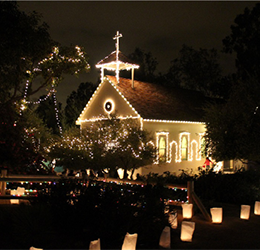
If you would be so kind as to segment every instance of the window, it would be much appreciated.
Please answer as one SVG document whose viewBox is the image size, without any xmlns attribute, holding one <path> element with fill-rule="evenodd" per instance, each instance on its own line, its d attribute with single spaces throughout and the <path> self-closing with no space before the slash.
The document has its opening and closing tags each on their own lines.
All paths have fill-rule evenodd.
<svg viewBox="0 0 260 250">
<path fill-rule="evenodd" d="M 106 113 L 110 114 L 114 109 L 114 102 L 111 100 L 106 100 L 104 104 L 104 109 Z"/>
<path fill-rule="evenodd" d="M 183 160 L 187 160 L 188 156 L 188 143 L 187 136 L 183 136 L 181 142 L 181 159 Z"/>
<path fill-rule="evenodd" d="M 166 162 L 166 152 L 167 148 L 166 139 L 166 135 L 161 135 L 160 134 L 158 143 L 159 157 L 159 161 L 162 162 Z"/>
</svg>

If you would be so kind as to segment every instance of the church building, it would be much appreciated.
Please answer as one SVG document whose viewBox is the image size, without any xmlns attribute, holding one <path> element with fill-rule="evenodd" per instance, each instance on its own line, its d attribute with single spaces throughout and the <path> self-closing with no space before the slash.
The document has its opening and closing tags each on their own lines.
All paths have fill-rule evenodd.
<svg viewBox="0 0 260 250">
<path fill-rule="evenodd" d="M 138 70 L 139 66 L 130 61 L 119 49 L 119 38 L 123 36 L 118 31 L 114 38 L 116 41 L 116 50 L 97 63 L 96 67 L 101 69 L 101 81 L 95 92 L 78 118 L 76 123 L 83 130 L 91 123 L 102 116 L 107 116 L 114 112 L 121 118 L 128 118 L 137 119 L 141 127 L 151 132 L 153 139 L 153 143 L 157 150 L 157 158 L 152 165 L 142 167 L 135 171 L 143 176 L 150 172 L 162 174 L 167 170 L 173 174 L 179 174 L 181 170 L 196 173 L 199 167 L 203 165 L 206 159 L 201 155 L 201 150 L 203 143 L 203 136 L 205 132 L 205 124 L 203 121 L 203 108 L 205 105 L 205 97 L 201 94 L 195 91 L 186 90 L 179 88 L 165 88 L 162 85 L 134 80 L 134 69 Z M 120 75 L 121 70 L 130 70 L 131 79 L 122 78 Z M 105 70 L 110 70 L 115 71 L 115 76 L 107 75 L 104 74 Z"/>
</svg>

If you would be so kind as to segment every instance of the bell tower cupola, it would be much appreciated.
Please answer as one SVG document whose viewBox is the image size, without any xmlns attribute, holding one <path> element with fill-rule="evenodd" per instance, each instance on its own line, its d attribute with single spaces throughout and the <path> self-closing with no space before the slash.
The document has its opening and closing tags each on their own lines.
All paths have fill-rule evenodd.
<svg viewBox="0 0 260 250">
<path fill-rule="evenodd" d="M 119 32 L 118 30 L 116 34 L 113 38 L 116 42 L 115 46 L 116 50 L 114 51 L 96 64 L 96 68 L 100 68 L 101 72 L 101 82 L 103 81 L 104 75 L 104 70 L 110 70 L 115 71 L 117 82 L 119 85 L 120 78 L 119 76 L 120 70 L 131 70 L 132 72 L 132 88 L 134 88 L 134 69 L 138 69 L 139 65 L 132 63 L 131 60 L 126 57 L 119 49 L 119 39 L 123 36 Z"/>
</svg>

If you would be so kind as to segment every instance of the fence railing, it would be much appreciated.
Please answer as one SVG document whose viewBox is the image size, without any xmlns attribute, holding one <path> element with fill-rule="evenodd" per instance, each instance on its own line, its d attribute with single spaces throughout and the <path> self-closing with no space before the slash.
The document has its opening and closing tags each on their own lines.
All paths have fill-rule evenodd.
<svg viewBox="0 0 260 250">
<path fill-rule="evenodd" d="M 29 182 L 54 181 L 58 181 L 64 179 L 83 179 L 79 177 L 66 176 L 36 175 L 11 175 L 7 176 L 7 171 L 2 169 L 0 179 L 0 193 L 1 191 L 0 200 L 7 199 L 22 199 L 24 200 L 33 198 L 30 196 L 12 196 L 6 194 L 6 182 L 23 182 L 27 181 Z M 170 189 L 178 189 L 187 190 L 187 197 L 188 203 L 195 203 L 198 207 L 206 220 L 211 220 L 211 218 L 200 199 L 196 194 L 194 190 L 194 181 L 188 181 L 187 184 L 165 184 L 164 186 Z M 106 177 L 100 177 L 95 179 L 98 181 L 109 182 L 113 182 L 119 184 L 145 185 L 149 184 L 154 185 L 158 184 L 155 182 L 150 182 L 139 180 L 118 179 L 114 178 Z M 175 203 L 175 205 L 181 205 L 181 203 Z"/>
</svg>

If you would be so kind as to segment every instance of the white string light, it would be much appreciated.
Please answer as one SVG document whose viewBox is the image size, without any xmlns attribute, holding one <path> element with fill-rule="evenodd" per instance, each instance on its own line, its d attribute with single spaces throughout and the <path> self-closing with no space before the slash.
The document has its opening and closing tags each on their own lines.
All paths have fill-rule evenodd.
<svg viewBox="0 0 260 250">
<path fill-rule="evenodd" d="M 55 111 L 55 115 L 60 134 L 62 135 L 62 128 L 60 123 L 59 114 L 55 92 L 54 83 L 55 85 L 55 78 L 53 77 L 52 81 L 53 85 L 48 94 L 43 98 L 41 98 L 37 101 L 27 101 L 26 99 L 27 97 L 30 80 L 28 79 L 27 78 L 24 91 L 24 95 L 20 105 L 19 114 L 22 115 L 22 111 L 26 109 L 26 104 L 41 104 L 39 103 L 46 101 L 52 94 L 53 96 L 54 106 Z M 58 61 L 70 62 L 75 63 L 80 63 L 82 59 L 83 60 L 86 60 L 84 54 L 79 46 L 75 46 L 76 52 L 77 57 L 80 57 L 75 59 L 69 57 L 60 55 L 59 52 L 59 48 L 57 47 L 53 47 L 52 53 L 50 53 L 49 57 L 45 58 L 39 62 L 38 63 L 38 67 L 33 68 L 33 72 L 40 72 L 42 71 L 41 67 L 47 62 L 51 61 L 55 58 L 53 56 L 58 57 Z M 29 69 L 25 72 L 31 77 L 32 73 Z M 89 70 L 90 66 L 88 63 L 85 68 Z M 80 70 L 80 69 L 78 69 L 73 73 L 78 74 Z"/>
<path fill-rule="evenodd" d="M 59 113 L 57 102 L 55 92 L 53 92 L 53 97 L 55 108 L 54 107 L 55 111 L 55 115 L 57 123 L 57 125 L 59 129 L 60 134 L 62 135 L 62 128 L 60 124 Z"/>
</svg>

